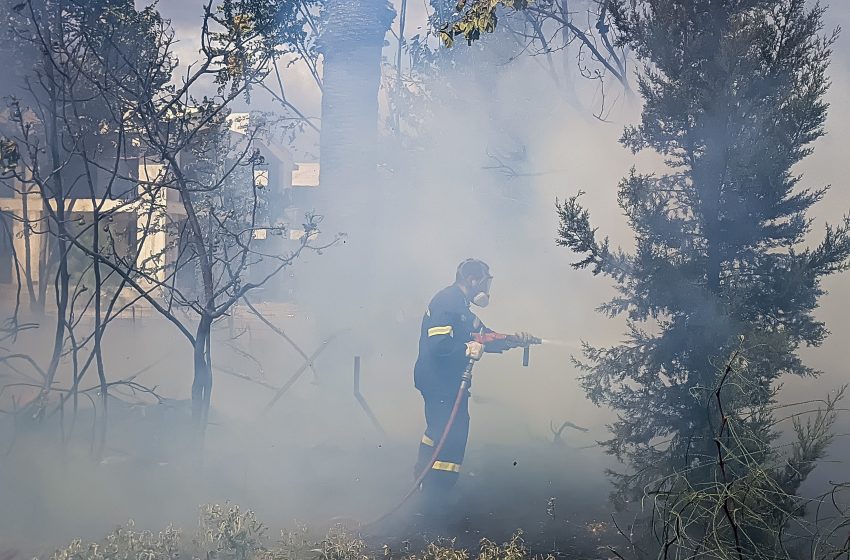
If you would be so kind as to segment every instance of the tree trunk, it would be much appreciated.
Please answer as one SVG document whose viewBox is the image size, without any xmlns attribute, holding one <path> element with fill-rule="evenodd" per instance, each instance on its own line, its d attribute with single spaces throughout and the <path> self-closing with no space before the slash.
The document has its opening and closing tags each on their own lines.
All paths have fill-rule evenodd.
<svg viewBox="0 0 850 560">
<path fill-rule="evenodd" d="M 209 412 L 212 383 L 212 375 L 210 359 L 210 341 L 212 321 L 207 315 L 203 315 L 196 331 L 196 335 L 193 347 L 193 353 L 194 375 L 192 387 L 192 419 L 198 446 L 202 449 Z"/>
<path fill-rule="evenodd" d="M 32 242 L 31 237 L 33 233 L 31 228 L 28 189 L 24 186 L 22 198 L 22 211 L 23 227 L 22 231 L 24 248 L 24 264 L 23 266 L 27 292 L 29 297 L 29 303 L 30 311 L 36 316 L 40 318 L 44 316 L 44 306 L 43 301 L 37 294 L 35 288 L 34 276 L 35 272 L 34 268 Z M 39 280 L 44 283 L 44 277 Z"/>
<path fill-rule="evenodd" d="M 47 120 L 47 140 L 49 144 L 50 160 L 53 172 L 49 183 L 52 187 L 50 195 L 56 203 L 56 219 L 64 224 L 66 220 L 65 193 L 61 171 L 63 162 L 61 155 L 61 136 L 58 126 L 58 117 L 61 92 L 57 91 L 57 82 L 53 70 L 52 61 L 48 59 L 45 62 L 50 103 L 50 114 Z M 56 236 L 56 246 L 58 253 L 59 265 L 56 277 L 56 323 L 52 356 L 46 372 L 43 389 L 46 394 L 51 388 L 58 369 L 61 356 L 63 351 L 69 293 L 68 250 L 66 240 L 62 234 Z"/>
<path fill-rule="evenodd" d="M 374 189 L 375 183 L 378 116 L 378 97 L 381 75 L 381 58 L 384 39 L 395 14 L 388 2 L 371 0 L 330 0 L 325 10 L 327 17 L 320 43 L 323 60 L 322 126 L 320 144 L 321 182 L 323 190 L 336 201 L 341 197 L 346 205 L 364 197 L 364 190 Z M 361 208 L 356 206 L 348 213 L 354 213 Z"/>
<path fill-rule="evenodd" d="M 319 45 L 323 58 L 322 124 L 320 142 L 320 200 L 314 206 L 328 218 L 325 223 L 331 232 L 344 232 L 348 238 L 334 252 L 334 257 L 302 270 L 299 291 L 300 302 L 310 308 L 326 333 L 350 326 L 346 321 L 352 321 L 368 296 L 365 292 L 374 268 L 370 244 L 375 235 L 375 208 L 378 195 L 377 174 L 378 98 L 381 76 L 382 47 L 395 12 L 386 0 L 329 0 L 323 12 L 325 22 Z M 346 277 L 349 281 L 335 284 L 337 306 L 332 311 L 327 307 L 328 279 Z"/>
</svg>

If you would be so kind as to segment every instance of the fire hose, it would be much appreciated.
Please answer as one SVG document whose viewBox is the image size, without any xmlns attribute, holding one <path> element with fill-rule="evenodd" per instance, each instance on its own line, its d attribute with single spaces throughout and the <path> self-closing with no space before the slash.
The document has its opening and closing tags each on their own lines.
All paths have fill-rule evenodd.
<svg viewBox="0 0 850 560">
<path fill-rule="evenodd" d="M 476 360 L 470 359 L 464 372 L 449 418 L 443 431 L 426 466 L 418 476 L 411 488 L 408 492 L 398 504 L 379 518 L 368 524 L 373 525 L 384 520 L 399 510 L 419 489 L 425 478 L 436 462 L 443 447 L 452 428 L 463 398 L 470 385 L 472 376 L 472 369 Z"/>
<path fill-rule="evenodd" d="M 461 403 L 471 383 L 475 359 L 470 358 L 461 379 L 461 383 L 458 389 L 450 415 L 441 435 L 428 462 L 416 479 L 408 492 L 396 506 L 368 525 L 374 525 L 386 519 L 399 510 L 419 489 L 425 478 L 437 461 L 455 421 Z M 500 343 L 500 348 L 505 349 L 523 347 L 523 366 L 528 366 L 529 361 L 530 345 L 535 344 L 542 344 L 544 340 L 528 335 L 506 335 L 499 333 L 493 332 L 489 333 L 473 333 L 473 340 L 482 344 Z"/>
</svg>

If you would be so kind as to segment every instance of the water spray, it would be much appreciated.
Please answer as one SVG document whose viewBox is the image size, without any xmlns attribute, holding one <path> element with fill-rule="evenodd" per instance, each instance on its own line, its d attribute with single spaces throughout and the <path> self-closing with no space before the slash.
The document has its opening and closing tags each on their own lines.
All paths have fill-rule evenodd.
<svg viewBox="0 0 850 560">
<path fill-rule="evenodd" d="M 574 344 L 570 342 L 562 340 L 546 339 L 541 339 L 541 344 L 554 346 L 565 347 L 574 347 Z"/>
</svg>

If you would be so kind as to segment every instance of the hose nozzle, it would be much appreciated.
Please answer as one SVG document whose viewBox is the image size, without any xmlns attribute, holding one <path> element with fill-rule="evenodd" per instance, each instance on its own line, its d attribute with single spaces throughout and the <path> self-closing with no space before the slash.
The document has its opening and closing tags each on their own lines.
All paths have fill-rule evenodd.
<svg viewBox="0 0 850 560">
<path fill-rule="evenodd" d="M 513 347 L 527 347 L 531 345 L 538 345 L 543 343 L 543 340 L 528 333 L 522 332 L 524 333 L 518 333 L 514 335 L 508 335 L 507 339 Z"/>
</svg>

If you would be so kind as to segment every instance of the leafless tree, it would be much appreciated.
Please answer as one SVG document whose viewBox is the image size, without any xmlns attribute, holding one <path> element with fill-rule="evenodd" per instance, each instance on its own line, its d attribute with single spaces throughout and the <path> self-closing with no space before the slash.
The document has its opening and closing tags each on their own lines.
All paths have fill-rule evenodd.
<svg viewBox="0 0 850 560">
<path fill-rule="evenodd" d="M 13 141 L 19 154 L 13 186 L 27 203 L 39 204 L 42 215 L 34 222 L 25 210 L 18 217 L 26 234 L 49 240 L 49 258 L 55 263 L 56 321 L 54 347 L 48 367 L 38 368 L 42 393 L 61 391 L 60 408 L 69 397 L 75 404 L 85 372 L 97 370 L 102 407 L 101 447 L 104 440 L 108 389 L 117 382 L 142 390 L 132 379 L 108 381 L 101 349 L 107 324 L 141 300 L 176 327 L 191 345 L 194 357 L 193 420 L 202 442 L 212 392 L 212 326 L 250 291 L 264 285 L 305 251 L 335 243 L 317 241 L 319 216 L 307 216 L 301 239 L 287 244 L 284 224 L 270 222 L 261 141 L 276 126 L 292 126 L 291 121 L 256 115 L 242 117 L 232 114 L 232 105 L 266 83 L 280 57 L 286 36 L 258 13 L 258 0 L 209 2 L 204 6 L 200 58 L 179 77 L 172 29 L 153 7 L 137 11 L 131 2 L 110 1 L 95 14 L 83 0 L 30 1 L 20 4 L 19 40 L 32 42 L 42 57 L 28 82 L 32 108 L 12 103 Z M 69 355 L 73 369 L 73 385 L 66 391 L 54 387 L 62 357 Z M 91 330 L 79 330 L 84 316 L 93 319 Z"/>
</svg>

